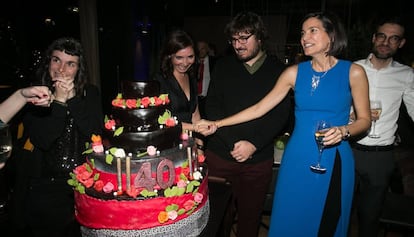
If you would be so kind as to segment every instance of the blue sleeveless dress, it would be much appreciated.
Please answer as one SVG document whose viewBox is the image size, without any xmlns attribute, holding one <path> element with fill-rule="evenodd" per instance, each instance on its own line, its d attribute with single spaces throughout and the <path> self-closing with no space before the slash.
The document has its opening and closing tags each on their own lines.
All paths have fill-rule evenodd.
<svg viewBox="0 0 414 237">
<path fill-rule="evenodd" d="M 326 173 L 320 174 L 310 171 L 310 165 L 316 163 L 318 155 L 318 149 L 314 137 L 315 125 L 318 120 L 327 120 L 334 126 L 341 126 L 348 123 L 352 99 L 349 81 L 349 73 L 351 62 L 343 60 L 339 60 L 336 65 L 325 74 L 316 72 L 312 69 L 310 61 L 303 62 L 298 65 L 298 72 L 295 87 L 295 126 L 287 145 L 281 163 L 274 196 L 269 235 L 273 237 L 334 236 L 347 237 L 354 187 L 354 161 L 351 147 L 347 141 L 343 141 L 338 145 L 324 149 L 321 164 L 327 168 Z M 312 91 L 312 75 L 321 76 L 318 86 Z M 330 228 L 332 234 L 327 235 L 319 231 L 324 228 Z M 333 222 L 329 225 L 324 221 Z"/>
</svg>

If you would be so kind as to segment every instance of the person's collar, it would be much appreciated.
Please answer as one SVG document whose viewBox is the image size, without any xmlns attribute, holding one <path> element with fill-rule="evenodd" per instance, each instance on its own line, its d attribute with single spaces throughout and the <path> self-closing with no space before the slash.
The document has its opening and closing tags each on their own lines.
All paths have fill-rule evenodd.
<svg viewBox="0 0 414 237">
<path fill-rule="evenodd" d="M 244 64 L 245 68 L 252 74 L 258 70 L 263 64 L 267 56 L 266 52 L 262 51 L 261 50 L 259 54 L 261 54 L 256 61 L 251 66 L 245 63 Z"/>
<path fill-rule="evenodd" d="M 393 58 L 391 58 L 387 60 L 383 60 L 376 58 L 374 54 L 372 53 L 370 53 L 367 58 L 366 61 L 371 67 L 376 69 L 379 70 L 383 68 L 386 68 L 392 65 L 393 61 L 394 61 Z"/>
</svg>

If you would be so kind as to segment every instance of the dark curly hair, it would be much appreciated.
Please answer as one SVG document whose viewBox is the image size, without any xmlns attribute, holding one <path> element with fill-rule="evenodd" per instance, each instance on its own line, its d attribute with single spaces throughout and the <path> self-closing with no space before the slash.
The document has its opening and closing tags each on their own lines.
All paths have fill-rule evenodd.
<svg viewBox="0 0 414 237">
<path fill-rule="evenodd" d="M 256 39 L 261 41 L 261 47 L 265 47 L 265 42 L 268 38 L 268 33 L 266 28 L 261 17 L 255 13 L 247 11 L 244 11 L 237 14 L 225 27 L 224 32 L 228 39 L 231 40 L 233 35 L 237 34 L 242 32 L 250 34 L 255 35 Z"/>
<path fill-rule="evenodd" d="M 84 88 L 88 81 L 86 62 L 84 55 L 83 47 L 79 41 L 73 38 L 68 37 L 64 37 L 58 39 L 51 43 L 45 52 L 45 55 L 36 73 L 38 79 L 38 83 L 42 85 L 46 85 L 53 90 L 52 86 L 53 82 L 49 72 L 49 67 L 52 56 L 53 51 L 55 50 L 64 52 L 69 55 L 79 57 L 79 68 L 77 73 L 74 79 L 74 83 L 76 94 L 76 96 L 82 96 L 83 94 Z"/>
</svg>

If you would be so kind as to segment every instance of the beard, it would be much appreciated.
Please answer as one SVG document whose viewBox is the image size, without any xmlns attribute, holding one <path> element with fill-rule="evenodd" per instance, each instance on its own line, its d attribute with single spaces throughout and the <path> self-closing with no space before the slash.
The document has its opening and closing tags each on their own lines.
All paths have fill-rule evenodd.
<svg viewBox="0 0 414 237">
<path fill-rule="evenodd" d="M 240 56 L 240 55 L 236 53 L 236 55 L 239 61 L 243 62 L 247 62 L 254 58 L 258 55 L 260 51 L 260 47 L 255 47 L 251 52 L 249 55 L 245 56 Z"/>
<path fill-rule="evenodd" d="M 397 51 L 395 50 L 391 50 L 386 53 L 380 53 L 377 48 L 377 47 L 374 46 L 372 50 L 372 52 L 375 56 L 376 58 L 385 60 L 391 58 L 395 55 Z"/>
</svg>

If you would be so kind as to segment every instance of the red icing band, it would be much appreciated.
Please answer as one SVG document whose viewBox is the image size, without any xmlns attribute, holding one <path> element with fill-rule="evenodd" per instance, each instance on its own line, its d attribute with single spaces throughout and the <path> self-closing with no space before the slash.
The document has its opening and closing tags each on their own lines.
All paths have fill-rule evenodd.
<svg viewBox="0 0 414 237">
<path fill-rule="evenodd" d="M 152 198 L 145 200 L 126 201 L 110 200 L 101 200 L 75 191 L 75 198 L 76 218 L 81 225 L 91 228 L 100 229 L 111 229 L 138 230 L 171 224 L 183 219 L 189 216 L 185 213 L 179 216 L 174 220 L 169 220 L 161 225 L 158 221 L 158 216 L 161 211 L 165 211 L 166 206 L 173 204 L 177 204 L 179 208 L 183 208 L 185 202 L 189 200 L 194 200 L 193 194 L 191 193 L 176 197 L 162 197 Z M 205 205 L 208 198 L 208 192 L 207 177 L 205 177 L 200 185 L 198 192 L 203 194 L 203 200 L 198 205 L 196 210 Z"/>
</svg>

